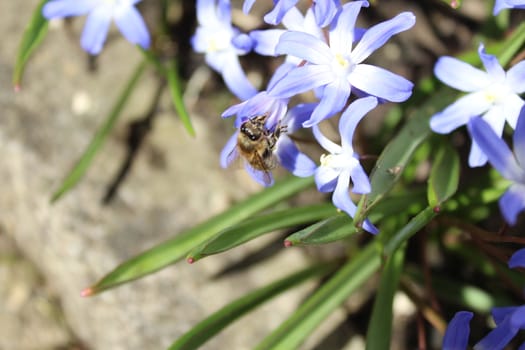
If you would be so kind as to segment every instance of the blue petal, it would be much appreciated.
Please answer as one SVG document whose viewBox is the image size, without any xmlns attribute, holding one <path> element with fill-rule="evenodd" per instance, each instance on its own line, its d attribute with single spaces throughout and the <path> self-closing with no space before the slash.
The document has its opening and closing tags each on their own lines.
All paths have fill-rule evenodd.
<svg viewBox="0 0 525 350">
<path fill-rule="evenodd" d="M 323 166 L 319 166 L 316 170 L 314 176 L 315 181 L 318 191 L 323 192 L 331 192 L 335 190 L 336 184 L 338 178 L 340 173 L 334 169 L 330 167 Z"/>
<path fill-rule="evenodd" d="M 242 8 L 243 12 L 247 14 L 248 13 L 255 2 L 255 0 L 245 0 Z"/>
<path fill-rule="evenodd" d="M 84 50 L 93 55 L 100 53 L 107 36 L 108 31 L 111 23 L 112 14 L 111 9 L 106 6 L 100 6 L 95 9 L 88 15 L 81 38 L 81 45 Z"/>
<path fill-rule="evenodd" d="M 356 46 L 354 50 L 352 51 L 351 56 L 352 61 L 357 64 L 363 61 L 373 52 L 382 46 L 394 35 L 411 28 L 415 23 L 416 19 L 413 13 L 409 12 L 404 12 L 389 20 L 382 22 L 372 27 L 366 31 L 361 40 Z"/>
<path fill-rule="evenodd" d="M 468 164 L 470 168 L 480 167 L 484 166 L 487 163 L 488 159 L 486 155 L 475 141 L 473 139 L 471 146 L 471 147 L 468 158 Z"/>
<path fill-rule="evenodd" d="M 446 56 L 439 58 L 434 67 L 434 73 L 436 77 L 444 83 L 458 90 L 468 92 L 478 91 L 487 87 L 491 82 L 487 73 L 464 62 L 452 57 Z"/>
<path fill-rule="evenodd" d="M 251 51 L 255 45 L 255 41 L 249 36 L 247 34 L 241 33 L 234 36 L 231 41 L 232 45 L 238 50 L 240 55 L 243 55 Z"/>
<path fill-rule="evenodd" d="M 510 317 L 506 317 L 500 324 L 477 343 L 474 347 L 475 350 L 503 350 L 506 345 L 512 340 L 517 333 L 519 329 L 512 327 L 510 321 Z"/>
<path fill-rule="evenodd" d="M 341 116 L 339 123 L 339 129 L 343 149 L 347 152 L 353 153 L 353 148 L 352 141 L 355 130 L 358 124 L 365 115 L 378 105 L 377 98 L 370 96 L 368 97 L 360 98 L 352 103 L 344 112 Z"/>
<path fill-rule="evenodd" d="M 352 192 L 359 194 L 366 194 L 371 192 L 371 185 L 368 177 L 366 173 L 360 164 L 351 170 L 351 177 L 353 184 Z"/>
<path fill-rule="evenodd" d="M 314 64 L 322 64 L 331 65 L 334 58 L 333 53 L 325 42 L 311 34 L 297 31 L 288 31 L 281 35 L 278 43 L 275 49 L 275 54 L 286 54 L 301 58 L 302 59 Z"/>
<path fill-rule="evenodd" d="M 520 114 L 521 110 L 524 105 L 524 101 L 516 94 L 512 94 L 505 97 L 504 101 L 501 102 L 500 105 L 502 108 L 502 114 L 499 115 L 499 119 L 500 118 L 504 117 L 510 126 L 514 129 L 516 128 L 517 121 Z"/>
<path fill-rule="evenodd" d="M 250 32 L 249 35 L 255 42 L 254 51 L 261 55 L 270 56 L 277 56 L 275 49 L 279 41 L 280 36 L 286 31 L 282 29 L 269 29 L 267 30 L 255 30 Z"/>
<path fill-rule="evenodd" d="M 310 119 L 303 123 L 303 127 L 310 127 L 319 123 L 323 120 L 332 116 L 339 111 L 346 105 L 351 89 L 350 84 L 344 79 L 336 79 L 324 87 L 322 98 L 312 114 Z"/>
<path fill-rule="evenodd" d="M 276 147 L 276 154 L 279 160 L 280 164 L 294 175 L 300 177 L 308 177 L 314 175 L 317 166 L 311 159 L 299 150 L 291 139 L 288 136 L 284 135 L 280 137 Z"/>
<path fill-rule="evenodd" d="M 286 76 L 290 71 L 296 67 L 296 65 L 287 62 L 283 62 L 275 71 L 272 76 L 269 82 L 268 83 L 267 89 L 269 94 L 271 95 L 274 87 L 279 81 L 286 77 Z"/>
<path fill-rule="evenodd" d="M 251 83 L 246 76 L 241 66 L 237 56 L 232 55 L 228 63 L 223 66 L 222 75 L 224 82 L 231 92 L 241 100 L 246 100 L 253 96 L 257 94 L 257 90 Z"/>
<path fill-rule="evenodd" d="M 525 268 L 525 248 L 522 248 L 514 253 L 509 260 L 508 263 L 509 268 L 516 268 L 518 267 Z"/>
<path fill-rule="evenodd" d="M 513 146 L 515 155 L 520 167 L 525 170 L 525 106 L 523 106 L 520 111 L 516 127 L 514 132 L 513 139 Z"/>
<path fill-rule="evenodd" d="M 197 0 L 196 5 L 196 13 L 198 22 L 200 25 L 209 26 L 219 25 L 223 26 L 231 24 L 231 9 L 229 0 Z"/>
<path fill-rule="evenodd" d="M 315 124 L 312 128 L 313 135 L 321 146 L 330 153 L 333 154 L 337 154 L 342 152 L 342 147 L 333 142 L 324 136 L 319 129 L 320 128 L 316 125 Z"/>
<path fill-rule="evenodd" d="M 525 184 L 512 184 L 509 188 L 500 199 L 499 202 L 500 210 L 503 215 L 508 223 L 512 226 L 516 224 L 518 216 L 525 208 Z"/>
<path fill-rule="evenodd" d="M 231 7 L 230 0 L 218 0 L 217 5 L 217 20 L 224 25 L 225 24 L 230 24 L 231 22 Z M 207 22 L 210 19 L 206 19 Z"/>
<path fill-rule="evenodd" d="M 495 307 L 491 309 L 491 314 L 494 321 L 496 325 L 498 325 L 503 322 L 506 317 L 511 315 L 511 314 L 517 310 L 517 306 L 512 306 L 510 307 Z"/>
<path fill-rule="evenodd" d="M 431 129 L 435 132 L 438 133 L 446 134 L 459 127 L 466 124 L 471 117 L 478 116 L 487 111 L 490 107 L 490 105 L 484 97 L 479 93 L 472 93 L 462 97 L 441 112 L 437 113 L 431 117 L 430 124 Z"/>
<path fill-rule="evenodd" d="M 284 120 L 287 127 L 287 132 L 292 133 L 301 128 L 303 123 L 310 118 L 312 112 L 318 104 L 316 103 L 307 103 L 303 104 L 299 104 L 293 107 L 288 113 Z"/>
<path fill-rule="evenodd" d="M 382 68 L 365 64 L 358 64 L 349 76 L 349 80 L 351 85 L 371 95 L 393 102 L 402 102 L 408 99 L 412 93 L 413 83 L 402 77 Z"/>
<path fill-rule="evenodd" d="M 329 66 L 321 65 L 307 65 L 298 67 L 290 71 L 285 77 L 275 84 L 270 94 L 274 96 L 278 96 L 282 98 L 287 98 L 314 88 L 325 85 L 334 80 L 332 72 Z"/>
<path fill-rule="evenodd" d="M 230 138 L 225 145 L 221 151 L 220 156 L 220 166 L 223 168 L 227 168 L 238 156 L 238 155 L 236 147 L 237 143 L 238 132 L 235 132 Z"/>
<path fill-rule="evenodd" d="M 312 5 L 318 27 L 324 27 L 330 24 L 332 20 L 341 6 L 339 0 L 314 0 Z"/>
<path fill-rule="evenodd" d="M 492 129 L 490 125 L 481 118 L 471 118 L 468 124 L 468 129 L 472 137 L 486 155 L 490 163 L 506 178 L 510 180 L 517 181 L 523 178 L 523 171 L 518 165 L 512 153 L 506 144 Z"/>
<path fill-rule="evenodd" d="M 139 44 L 144 50 L 150 47 L 150 36 L 148 30 L 144 21 L 138 10 L 133 6 L 120 6 L 115 13 L 114 19 L 117 26 L 124 37 L 133 44 Z"/>
<path fill-rule="evenodd" d="M 348 190 L 350 174 L 348 170 L 344 170 L 339 176 L 337 182 L 336 187 L 333 193 L 332 200 L 335 206 L 341 210 L 346 212 L 349 216 L 354 217 L 357 209 L 356 205 L 353 203 L 349 195 Z M 370 233 L 377 234 L 378 232 L 377 228 L 367 219 L 363 223 L 363 228 Z"/>
<path fill-rule="evenodd" d="M 521 61 L 516 64 L 507 71 L 506 76 L 506 84 L 511 87 L 513 91 L 520 94 L 525 92 L 525 84 L 522 83 L 525 81 L 525 61 Z"/>
<path fill-rule="evenodd" d="M 457 312 L 449 323 L 444 336 L 442 350 L 466 350 L 468 345 L 468 340 L 470 332 L 470 322 L 473 316 L 473 312 L 462 311 Z"/>
<path fill-rule="evenodd" d="M 525 306 L 518 306 L 511 315 L 510 318 L 510 327 L 512 328 L 525 329 Z"/>
<path fill-rule="evenodd" d="M 99 2 L 95 0 L 79 0 L 75 1 L 67 0 L 54 0 L 46 3 L 42 9 L 42 15 L 47 19 L 61 18 L 65 17 L 76 16 L 84 15 L 88 13 L 98 6 Z"/>
<path fill-rule="evenodd" d="M 246 162 L 245 163 L 245 168 L 249 175 L 256 181 L 260 184 L 266 187 L 271 187 L 274 183 L 274 179 L 272 173 L 268 171 L 263 171 L 255 169 L 252 167 Z"/>
<path fill-rule="evenodd" d="M 353 38 L 355 23 L 358 15 L 362 7 L 368 7 L 368 1 L 352 1 L 352 2 L 345 4 L 342 11 L 337 16 L 334 20 L 330 29 L 329 36 L 330 47 L 331 47 L 333 51 L 342 54 L 347 55 L 351 53 L 352 45 L 354 41 L 354 36 Z"/>
<path fill-rule="evenodd" d="M 279 0 L 275 5 L 271 12 L 267 13 L 264 17 L 264 21 L 269 24 L 274 25 L 279 24 L 284 16 L 287 12 L 289 10 L 299 1 L 297 0 Z"/>
<path fill-rule="evenodd" d="M 505 77 L 505 72 L 494 55 L 487 54 L 484 46 L 481 42 L 478 49 L 478 53 L 483 64 L 492 82 L 500 82 L 504 81 Z"/>
<path fill-rule="evenodd" d="M 345 169 L 339 175 L 335 189 L 333 193 L 332 200 L 335 206 L 341 210 L 346 212 L 352 219 L 355 215 L 357 208 L 350 198 L 349 193 L 350 173 L 350 169 Z"/>
</svg>

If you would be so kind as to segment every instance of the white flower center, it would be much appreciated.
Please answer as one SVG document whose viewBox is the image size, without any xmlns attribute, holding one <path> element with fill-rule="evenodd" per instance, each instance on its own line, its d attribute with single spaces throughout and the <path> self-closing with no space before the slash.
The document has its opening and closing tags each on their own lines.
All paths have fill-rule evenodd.
<svg viewBox="0 0 525 350">
<path fill-rule="evenodd" d="M 359 161 L 355 157 L 342 153 L 338 154 L 323 154 L 320 159 L 321 166 L 328 167 L 340 171 L 344 169 L 352 169 L 359 165 Z"/>
<path fill-rule="evenodd" d="M 336 53 L 332 65 L 333 70 L 339 74 L 340 75 L 346 75 L 350 73 L 353 69 L 354 65 L 350 59 L 346 57 L 339 53 Z"/>
<path fill-rule="evenodd" d="M 506 98 L 514 93 L 509 87 L 503 84 L 494 84 L 487 88 L 483 92 L 483 96 L 488 103 L 493 104 L 499 104 L 504 103 Z"/>
<path fill-rule="evenodd" d="M 216 30 L 212 32 L 209 30 L 209 38 L 207 42 L 207 46 L 206 53 L 213 53 L 225 50 L 231 47 L 231 39 L 232 35 L 230 32 L 223 30 Z"/>
</svg>

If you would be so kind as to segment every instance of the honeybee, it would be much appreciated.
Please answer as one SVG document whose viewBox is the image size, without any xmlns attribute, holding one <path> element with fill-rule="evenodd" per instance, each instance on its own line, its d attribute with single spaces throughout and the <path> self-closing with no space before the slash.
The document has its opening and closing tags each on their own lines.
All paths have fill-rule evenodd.
<svg viewBox="0 0 525 350">
<path fill-rule="evenodd" d="M 279 137 L 286 128 L 278 124 L 273 132 L 264 125 L 268 117 L 267 115 L 259 115 L 251 118 L 242 123 L 239 129 L 236 146 L 230 155 L 231 161 L 238 156 L 242 157 L 251 168 L 261 172 L 263 182 L 267 185 L 272 184 L 272 176 L 270 171 L 275 168 L 277 164 L 277 160 L 274 153 L 275 146 Z"/>
</svg>

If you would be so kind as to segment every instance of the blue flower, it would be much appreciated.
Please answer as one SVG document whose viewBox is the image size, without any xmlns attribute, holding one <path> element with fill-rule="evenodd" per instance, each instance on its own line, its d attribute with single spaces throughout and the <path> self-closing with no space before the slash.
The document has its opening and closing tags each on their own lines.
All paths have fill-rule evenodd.
<svg viewBox="0 0 525 350">
<path fill-rule="evenodd" d="M 305 60 L 308 64 L 294 68 L 287 76 L 277 83 L 273 93 L 285 98 L 311 89 L 322 88 L 320 103 L 304 126 L 309 127 L 342 110 L 346 104 L 351 91 L 352 87 L 371 95 L 390 101 L 400 102 L 406 100 L 411 95 L 413 84 L 405 79 L 384 69 L 362 63 L 372 52 L 383 45 L 392 35 L 408 29 L 415 24 L 415 18 L 413 14 L 408 12 L 403 13 L 390 20 L 377 24 L 366 31 L 356 46 L 352 49 L 355 21 L 362 6 L 369 6 L 367 1 L 354 1 L 344 5 L 342 10 L 332 24 L 329 34 L 329 46 L 324 40 L 303 32 L 290 31 L 282 35 L 276 48 L 276 53 L 293 55 Z"/>
<path fill-rule="evenodd" d="M 492 316 L 496 325 L 496 327 L 484 337 L 474 346 L 474 350 L 503 350 L 519 331 L 525 329 L 525 305 L 523 306 L 496 307 L 491 310 Z M 459 311 L 450 322 L 445 333 L 442 350 L 466 350 L 468 345 L 468 341 L 470 330 L 470 321 L 473 315 L 471 312 L 463 311 Z M 510 268 L 521 267 L 525 267 L 525 249 L 521 249 L 514 253 L 509 260 L 508 264 Z M 519 350 L 525 350 L 525 343 L 519 347 Z"/>
<path fill-rule="evenodd" d="M 321 158 L 321 164 L 317 169 L 315 173 L 315 180 L 317 187 L 320 192 L 333 192 L 332 199 L 334 205 L 341 210 L 346 212 L 349 216 L 354 217 L 357 208 L 350 198 L 348 191 L 351 179 L 353 184 L 352 192 L 359 194 L 365 194 L 370 192 L 371 186 L 367 175 L 360 164 L 358 155 L 354 151 L 352 143 L 353 134 L 357 125 L 364 115 L 377 106 L 378 102 L 375 97 L 366 97 L 354 101 L 345 111 L 342 115 L 339 124 L 339 133 L 341 136 L 341 146 L 336 144 L 324 136 L 316 124 L 312 129 L 315 137 L 321 146 L 330 153 L 328 155 L 324 154 Z M 378 232 L 377 228 L 371 224 L 367 219 L 363 224 L 363 228 L 369 232 L 374 234 Z"/>
<path fill-rule="evenodd" d="M 442 350 L 462 350 L 466 349 L 468 345 L 468 341 L 470 330 L 470 322 L 473 316 L 473 312 L 464 311 L 460 311 L 455 314 L 453 318 L 449 323 L 444 336 Z"/>
<path fill-rule="evenodd" d="M 282 34 L 283 34 L 288 30 L 305 32 L 315 36 L 324 41 L 324 35 L 322 29 L 317 25 L 313 9 L 309 8 L 303 16 L 297 8 L 293 7 L 285 15 L 282 20 L 282 25 L 287 29 L 278 29 L 278 28 L 263 30 L 255 30 L 250 32 L 249 35 L 254 41 L 254 51 L 262 55 L 271 56 L 275 56 L 278 54 L 274 51 Z M 297 65 L 303 60 L 291 54 L 287 56 L 286 61 Z"/>
<path fill-rule="evenodd" d="M 500 210 L 508 223 L 511 225 L 515 225 L 519 213 L 525 209 L 525 106 L 521 111 L 513 137 L 514 149 L 514 155 L 504 141 L 493 131 L 490 125 L 480 118 L 472 118 L 467 125 L 473 139 L 487 156 L 489 161 L 501 174 L 505 178 L 513 182 L 506 192 L 499 200 Z"/>
<path fill-rule="evenodd" d="M 341 7 L 340 0 L 314 0 L 312 6 L 315 16 L 318 27 L 324 27 L 331 24 L 333 19 Z"/>
<path fill-rule="evenodd" d="M 510 8 L 525 9 L 525 0 L 496 0 L 494 7 L 493 14 L 496 15 L 503 9 Z"/>
<path fill-rule="evenodd" d="M 280 23 L 285 15 L 290 9 L 294 7 L 298 0 L 274 0 L 274 7 L 271 12 L 267 13 L 264 17 L 265 22 L 269 24 L 276 25 Z M 243 4 L 243 12 L 248 13 L 255 2 L 255 0 L 245 0 Z"/>
<path fill-rule="evenodd" d="M 234 126 L 238 129 L 227 142 L 221 152 L 220 159 L 221 167 L 226 168 L 238 155 L 236 149 L 239 129 L 244 122 L 253 117 L 263 115 L 267 116 L 265 123 L 265 128 L 273 133 L 277 127 L 284 127 L 273 150 L 275 156 L 278 163 L 297 176 L 305 177 L 313 175 L 316 167 L 315 163 L 299 151 L 297 147 L 287 134 L 296 131 L 305 120 L 310 116 L 312 108 L 310 105 L 300 105 L 295 107 L 287 114 L 289 99 L 272 96 L 266 91 L 262 91 L 246 101 L 230 107 L 221 116 L 226 117 L 237 115 Z M 274 178 L 270 172 L 255 169 L 245 162 L 245 169 L 255 180 L 265 186 L 271 186 Z M 283 64 L 277 69 L 268 85 L 269 92 L 290 68 L 290 64 Z"/>
<path fill-rule="evenodd" d="M 497 135 L 501 137 L 506 120 L 511 127 L 515 128 L 520 110 L 524 103 L 519 94 L 525 92 L 525 85 L 523 81 L 525 77 L 525 61 L 520 62 L 505 72 L 494 55 L 485 54 L 484 44 L 480 44 L 478 51 L 480 57 L 487 72 L 485 72 L 455 58 L 451 57 L 441 57 L 435 65 L 434 72 L 437 77 L 446 84 L 459 90 L 467 92 L 467 94 L 442 111 L 432 116 L 430 123 L 431 129 L 436 132 L 445 134 L 467 123 L 471 117 L 481 116 L 492 128 Z M 473 141 L 469 157 L 469 165 L 473 167 L 485 165 L 487 157 L 480 149 L 477 143 Z"/>
<path fill-rule="evenodd" d="M 46 3 L 42 9 L 42 13 L 45 18 L 52 19 L 89 14 L 81 37 L 81 45 L 84 50 L 93 55 L 100 53 L 105 42 L 112 19 L 114 19 L 115 23 L 124 37 L 131 43 L 139 45 L 146 50 L 150 45 L 150 38 L 149 33 L 143 19 L 135 6 L 140 0 L 53 0 Z"/>
<path fill-rule="evenodd" d="M 197 17 L 199 25 L 194 36 L 191 39 L 193 49 L 197 52 L 205 54 L 206 63 L 216 71 L 221 74 L 226 85 L 230 90 L 234 94 L 241 100 L 245 100 L 255 95 L 257 91 L 247 78 L 239 62 L 239 55 L 243 55 L 249 52 L 253 48 L 252 40 L 246 35 L 240 33 L 238 29 L 234 28 L 231 23 L 231 13 L 230 2 L 227 0 L 197 0 Z"/>
</svg>

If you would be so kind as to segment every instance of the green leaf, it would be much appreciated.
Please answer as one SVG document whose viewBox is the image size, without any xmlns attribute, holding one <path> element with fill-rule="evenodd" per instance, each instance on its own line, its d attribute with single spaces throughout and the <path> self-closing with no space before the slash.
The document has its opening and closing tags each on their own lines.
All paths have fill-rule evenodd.
<svg viewBox="0 0 525 350">
<path fill-rule="evenodd" d="M 195 136 L 195 131 L 191 123 L 190 117 L 184 105 L 182 92 L 180 78 L 178 72 L 178 66 L 176 60 L 172 58 L 171 64 L 168 65 L 167 72 L 167 78 L 172 101 L 175 109 L 188 133 L 192 136 Z"/>
<path fill-rule="evenodd" d="M 96 133 L 85 151 L 63 181 L 59 188 L 53 193 L 51 201 L 54 202 L 77 184 L 83 176 L 89 167 L 92 161 L 113 128 L 125 105 L 131 95 L 147 65 L 144 59 L 137 67 L 134 72 L 107 118 L 103 125 L 101 127 Z"/>
<path fill-rule="evenodd" d="M 205 241 L 218 232 L 251 216 L 263 209 L 275 204 L 313 185 L 313 177 L 306 178 L 290 177 L 284 180 L 279 181 L 273 186 L 264 190 L 233 206 L 226 211 L 214 217 L 179 234 L 174 238 L 158 245 L 126 261 L 109 273 L 93 286 L 84 290 L 81 294 L 88 296 L 145 276 L 159 270 L 180 260 L 194 247 Z"/>
<path fill-rule="evenodd" d="M 335 264 L 323 264 L 309 267 L 286 277 L 271 284 L 250 293 L 225 306 L 209 316 L 183 335 L 174 343 L 170 346 L 169 350 L 185 350 L 196 349 L 240 317 L 249 312 L 268 300 L 289 289 L 313 277 L 325 275 L 334 269 Z"/>
<path fill-rule="evenodd" d="M 188 255 L 188 261 L 195 262 L 207 256 L 220 253 L 238 246 L 263 234 L 277 230 L 291 227 L 323 219 L 336 213 L 336 210 L 331 203 L 326 203 L 296 208 L 289 208 L 282 210 L 272 212 L 247 219 L 236 225 L 227 228 L 193 249 Z"/>
<path fill-rule="evenodd" d="M 314 245 L 331 243 L 338 240 L 345 239 L 359 231 L 353 224 L 353 220 L 346 214 L 339 214 L 318 222 L 294 233 L 285 239 L 286 245 Z M 391 215 L 398 215 L 401 210 L 408 213 L 417 212 L 425 205 L 425 198 L 423 194 L 417 191 L 406 194 L 388 197 L 377 205 L 370 214 L 368 218 L 373 224 Z"/>
<path fill-rule="evenodd" d="M 459 157 L 456 151 L 448 143 L 444 143 L 438 150 L 432 166 L 431 172 L 428 181 L 428 193 L 427 193 L 429 205 L 432 207 L 437 207 L 452 196 L 457 190 L 459 181 L 460 165 Z"/>
<path fill-rule="evenodd" d="M 502 66 L 506 66 L 512 59 L 521 49 L 525 43 L 525 22 L 522 22 L 513 32 L 511 36 L 506 40 L 499 51 L 497 56 L 499 61 Z"/>
<path fill-rule="evenodd" d="M 42 15 L 42 8 L 48 0 L 41 0 L 35 10 L 30 21 L 23 34 L 23 36 L 19 46 L 17 57 L 13 74 L 13 83 L 15 87 L 15 91 L 19 89 L 24 71 L 26 65 L 32 53 L 39 45 L 41 43 L 47 32 L 48 22 Z"/>
<path fill-rule="evenodd" d="M 399 249 L 388 259 L 384 269 L 383 269 L 377 295 L 375 299 L 371 317 L 367 331 L 367 335 L 366 350 L 378 350 L 389 349 L 392 330 L 393 308 L 393 304 L 394 296 L 398 288 L 400 277 L 403 269 L 406 243 Z"/>
<path fill-rule="evenodd" d="M 345 214 L 339 214 L 320 221 L 296 232 L 289 236 L 285 240 L 285 244 L 289 246 L 292 245 L 296 246 L 305 245 L 325 244 L 346 238 L 357 232 L 357 228 L 353 224 L 352 218 Z"/>
<path fill-rule="evenodd" d="M 411 219 L 408 224 L 395 233 L 382 249 L 377 240 L 372 241 L 347 263 L 326 283 L 300 306 L 296 312 L 273 332 L 259 345 L 256 349 L 296 349 L 306 339 L 317 326 L 353 292 L 363 284 L 380 267 L 382 254 L 387 257 L 393 254 L 396 250 L 430 221 L 436 215 L 431 208 L 427 208 Z"/>
<path fill-rule="evenodd" d="M 370 178 L 372 191 L 361 198 L 355 218 L 356 222 L 364 220 L 370 210 L 382 200 L 390 189 L 398 182 L 404 169 L 412 157 L 416 149 L 428 138 L 431 133 L 429 122 L 431 116 L 435 113 L 441 110 L 453 101 L 455 95 L 448 92 L 441 92 L 436 94 L 420 107 L 403 127 L 399 133 L 392 139 L 381 154 L 371 174 Z"/>
<path fill-rule="evenodd" d="M 393 235 L 385 245 L 384 250 L 385 255 L 388 256 L 394 253 L 400 246 L 421 229 L 433 219 L 437 215 L 433 207 L 427 207 L 410 220 L 405 226 Z"/>
<path fill-rule="evenodd" d="M 256 349 L 260 350 L 265 349 L 297 349 L 299 346 L 323 320 L 343 302 L 347 299 L 347 297 L 369 279 L 373 273 L 377 271 L 381 263 L 380 252 L 376 244 L 372 241 L 351 260 L 338 270 L 334 276 L 324 284 L 293 313 L 291 317 L 282 324 L 259 344 Z"/>
</svg>

